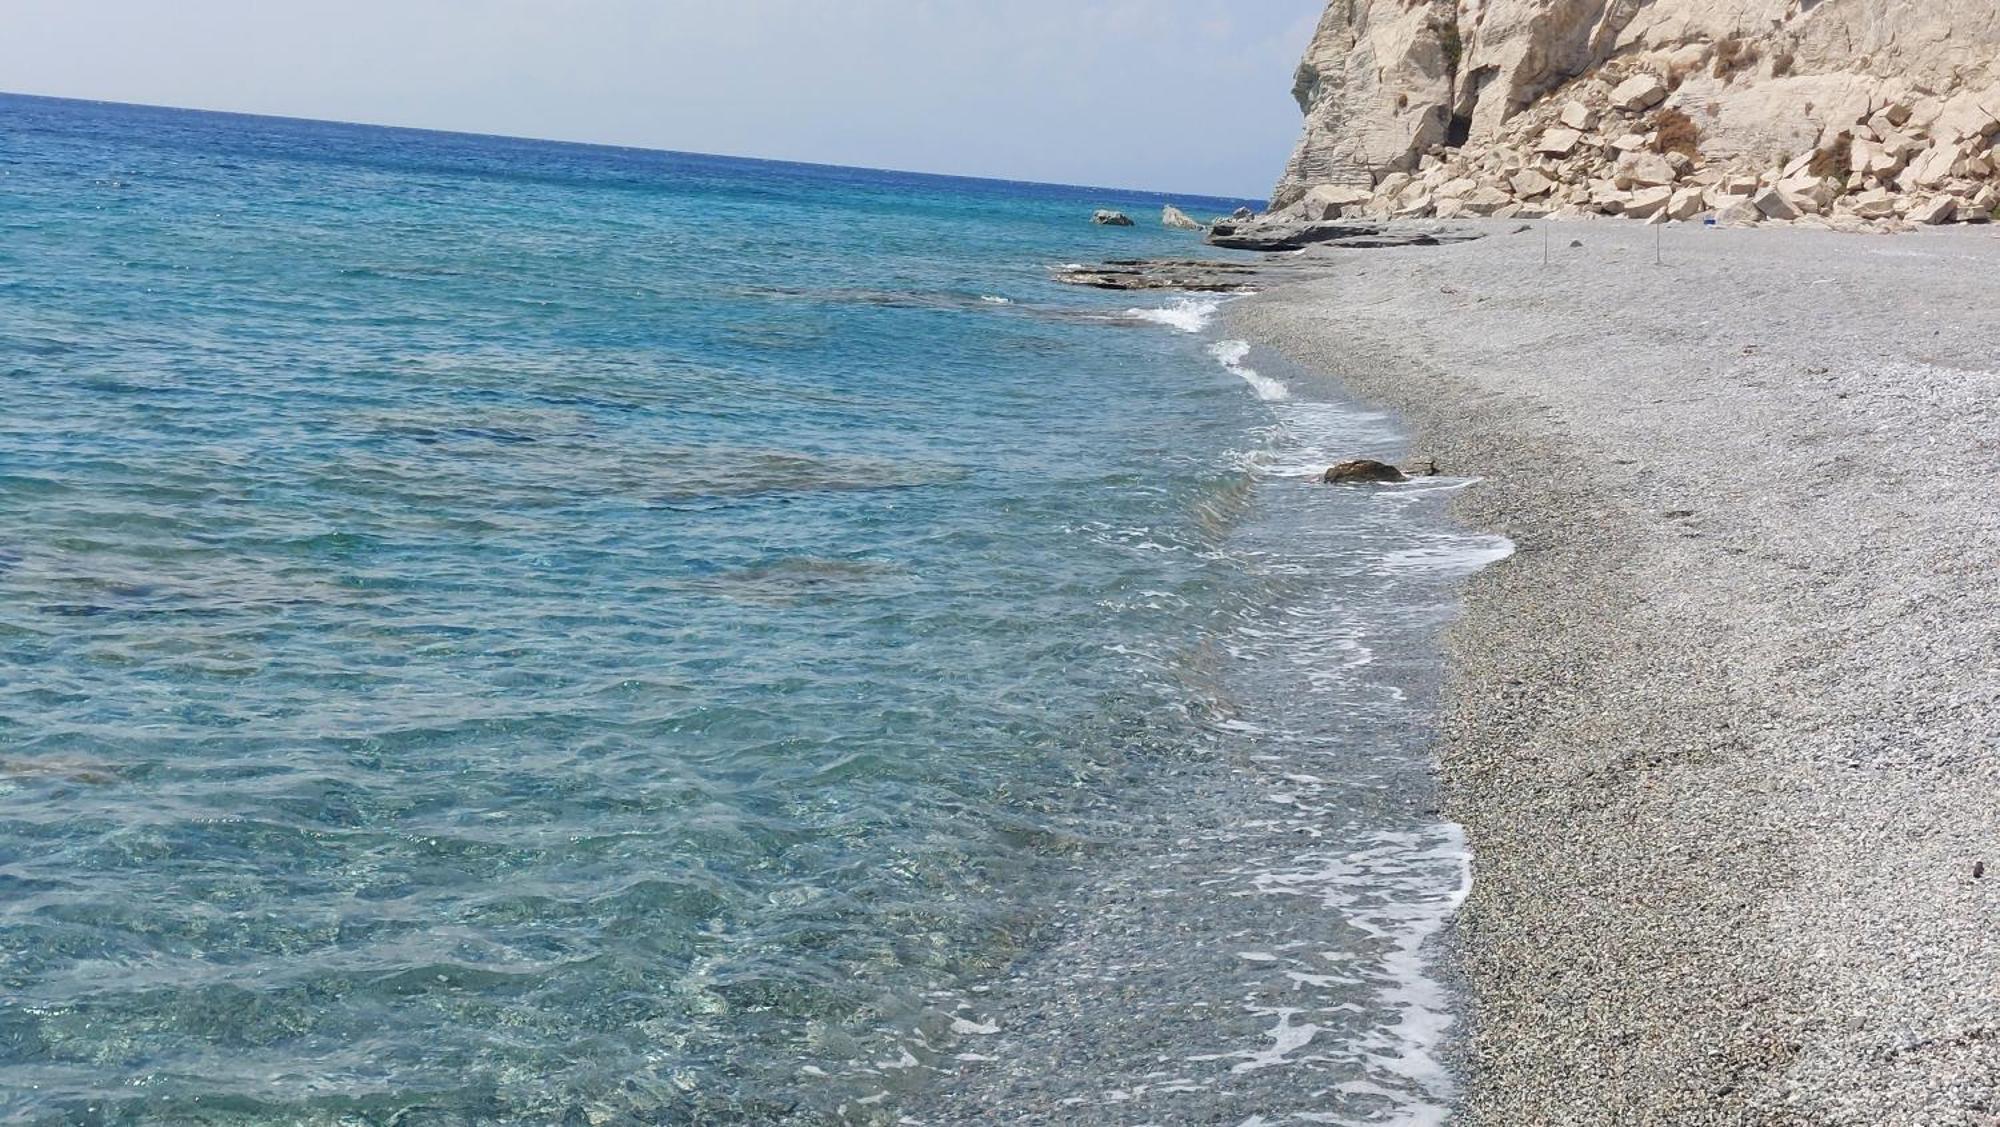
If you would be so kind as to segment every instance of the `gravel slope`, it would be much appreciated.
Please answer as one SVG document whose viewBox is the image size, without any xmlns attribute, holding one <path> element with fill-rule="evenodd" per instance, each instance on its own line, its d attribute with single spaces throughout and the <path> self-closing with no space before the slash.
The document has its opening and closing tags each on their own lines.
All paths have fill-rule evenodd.
<svg viewBox="0 0 2000 1127">
<path fill-rule="evenodd" d="M 1514 538 L 1518 555 L 1478 577 L 1453 637 L 1443 753 L 1450 812 L 1467 825 L 1477 856 L 1476 888 L 1460 929 L 1460 958 L 1477 1002 L 1468 1124 L 1599 1123 L 2000 1124 L 2000 373 L 2000 240 L 1978 227 L 1885 238 L 1786 229 L 1730 231 L 1604 223 L 1554 226 L 1546 267 L 1544 231 L 1494 225 L 1492 239 L 1446 248 L 1332 252 L 1336 273 L 1232 305 L 1233 330 L 1339 377 L 1363 396 L 1407 412 L 1423 455 L 1488 480 L 1461 501 L 1463 517 Z"/>
</svg>

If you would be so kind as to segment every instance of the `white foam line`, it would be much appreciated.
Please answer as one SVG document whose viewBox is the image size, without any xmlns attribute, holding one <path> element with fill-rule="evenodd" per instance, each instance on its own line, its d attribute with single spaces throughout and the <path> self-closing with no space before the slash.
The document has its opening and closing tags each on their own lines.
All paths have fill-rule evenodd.
<svg viewBox="0 0 2000 1127">
<path fill-rule="evenodd" d="M 1286 401 L 1291 397 L 1284 384 L 1260 373 L 1245 363 L 1251 349 L 1248 342 L 1240 340 L 1224 340 L 1211 345 L 1209 351 L 1226 369 L 1248 383 L 1259 398 L 1268 402 Z"/>
<path fill-rule="evenodd" d="M 1165 307 L 1127 309 L 1126 315 L 1134 319 L 1163 325 L 1187 333 L 1198 333 L 1206 328 L 1221 305 L 1220 299 L 1202 299 L 1182 297 Z"/>
</svg>

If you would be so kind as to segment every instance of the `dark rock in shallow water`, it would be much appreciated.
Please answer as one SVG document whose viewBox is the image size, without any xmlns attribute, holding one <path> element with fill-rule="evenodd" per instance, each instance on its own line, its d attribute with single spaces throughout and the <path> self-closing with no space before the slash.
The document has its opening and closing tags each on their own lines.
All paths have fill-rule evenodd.
<svg viewBox="0 0 2000 1127">
<path fill-rule="evenodd" d="M 1395 466 L 1369 459 L 1359 459 L 1341 463 L 1328 469 L 1321 480 L 1325 483 L 1360 483 L 1403 482 L 1408 480 L 1407 474 Z"/>
<path fill-rule="evenodd" d="M 1133 220 L 1124 214 L 1115 210 L 1101 209 L 1094 213 L 1092 222 L 1098 225 L 1111 226 L 1130 227 L 1135 225 Z"/>
<path fill-rule="evenodd" d="M 1215 261 L 1188 260 L 1114 260 L 1097 266 L 1064 268 L 1054 273 L 1055 280 L 1067 284 L 1110 290 L 1175 290 L 1193 292 L 1235 293 L 1250 290 L 1260 271 L 1253 265 Z"/>
<path fill-rule="evenodd" d="M 1071 265 L 1055 270 L 1055 281 L 1108 290 L 1173 290 L 1226 293 L 1251 291 L 1263 285 L 1323 276 L 1339 268 L 1340 258 L 1325 251 L 1386 247 L 1429 246 L 1484 237 L 1481 231 L 1467 227 L 1447 227 L 1431 221 L 1419 224 L 1367 221 L 1317 222 L 1259 219 L 1245 225 L 1219 219 L 1207 242 L 1222 248 L 1276 251 L 1310 249 L 1310 253 L 1212 259 L 1111 260 L 1097 265 Z"/>
<path fill-rule="evenodd" d="M 1211 230 L 1206 242 L 1221 248 L 1270 252 L 1299 250 L 1307 246 L 1321 244 L 1358 249 L 1403 246 L 1430 246 L 1482 237 L 1481 232 L 1466 229 L 1399 227 L 1383 221 L 1359 220 L 1310 221 L 1293 218 L 1260 217 L 1245 221 L 1220 221 Z"/>
</svg>

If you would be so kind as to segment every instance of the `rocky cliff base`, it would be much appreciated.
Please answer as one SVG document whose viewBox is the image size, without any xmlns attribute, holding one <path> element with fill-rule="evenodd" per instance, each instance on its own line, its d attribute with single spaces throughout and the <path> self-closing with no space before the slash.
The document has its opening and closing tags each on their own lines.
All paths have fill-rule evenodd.
<svg viewBox="0 0 2000 1127">
<path fill-rule="evenodd" d="M 1710 216 L 1730 225 L 1787 222 L 1857 231 L 1989 219 L 2000 204 L 2000 7 L 1987 0 L 1818 0 L 1335 0 L 1299 71 L 1296 92 L 1307 117 L 1306 133 L 1273 195 L 1274 209 L 1298 218 L 1506 216 L 1570 218 L 1620 216 L 1658 222 Z"/>
</svg>

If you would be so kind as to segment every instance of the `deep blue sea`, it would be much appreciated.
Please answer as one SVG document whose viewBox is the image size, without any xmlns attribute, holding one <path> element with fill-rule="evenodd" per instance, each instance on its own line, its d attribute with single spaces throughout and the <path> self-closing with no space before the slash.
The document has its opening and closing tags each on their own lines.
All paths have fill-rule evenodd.
<svg viewBox="0 0 2000 1127">
<path fill-rule="evenodd" d="M 990 1088 L 988 1117 L 1021 1079 L 1065 1088 L 1081 1122 L 1419 1122 L 1449 1104 L 1449 992 L 1437 985 L 1433 934 L 1463 888 L 1463 845 L 1428 809 L 1430 644 L 1457 580 L 1491 550 L 1437 515 L 1450 484 L 1332 491 L 1308 480 L 1327 457 L 1399 451 L 1394 425 L 1212 330 L 1213 300 L 1095 294 L 1051 283 L 1052 265 L 1106 257 L 1202 253 L 1197 237 L 1157 226 L 1161 196 L 0 96 L 0 1118 L 12 1123 L 944 1123 L 951 1093 Z M 1092 939 L 1111 892 L 1140 872 L 1181 932 Z M 1086 1069 L 1031 1054 L 1069 1038 L 1104 1055 Z M 1129 209 L 1137 229 L 1093 228 L 1095 207 Z M 1241 202 L 1172 196 L 1202 217 Z M 1120 981 L 1141 957 L 1180 968 Z"/>
</svg>

